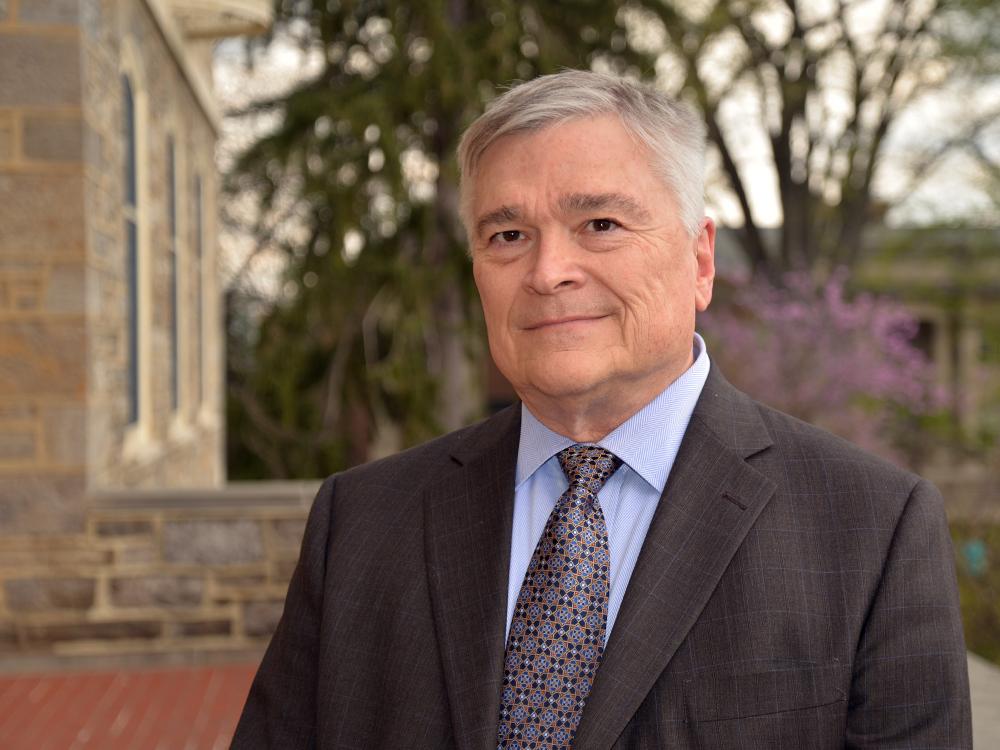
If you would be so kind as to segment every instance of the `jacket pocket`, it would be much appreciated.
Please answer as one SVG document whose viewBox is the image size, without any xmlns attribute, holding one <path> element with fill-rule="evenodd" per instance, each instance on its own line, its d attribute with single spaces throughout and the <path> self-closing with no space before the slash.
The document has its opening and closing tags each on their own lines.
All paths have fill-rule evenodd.
<svg viewBox="0 0 1000 750">
<path fill-rule="evenodd" d="M 760 716 L 823 706 L 847 700 L 847 667 L 838 662 L 828 665 L 785 669 L 743 674 L 706 674 L 694 678 L 684 686 L 688 714 L 694 722 L 710 722 L 745 717 Z"/>
</svg>

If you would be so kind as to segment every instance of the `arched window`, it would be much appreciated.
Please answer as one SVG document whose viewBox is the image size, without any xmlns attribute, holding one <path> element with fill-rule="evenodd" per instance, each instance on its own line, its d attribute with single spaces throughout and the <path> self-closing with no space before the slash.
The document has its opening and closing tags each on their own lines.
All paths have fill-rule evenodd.
<svg viewBox="0 0 1000 750">
<path fill-rule="evenodd" d="M 150 259 L 149 196 L 149 98 L 142 58 L 134 41 L 127 37 L 121 41 L 120 63 L 122 170 L 123 278 L 123 305 L 124 363 L 123 378 L 125 405 L 123 456 L 126 460 L 146 460 L 155 450 L 152 376 L 153 372 L 153 264 Z"/>
<path fill-rule="evenodd" d="M 132 85 L 128 75 L 122 75 L 122 98 L 124 158 L 124 189 L 123 204 L 125 260 L 126 348 L 127 408 L 127 424 L 133 424 L 138 421 L 140 412 L 139 366 L 140 357 L 138 288 L 139 284 L 139 266 L 138 223 L 139 209 L 136 149 L 136 111 Z"/>
<path fill-rule="evenodd" d="M 179 352 L 179 341 L 178 264 L 177 180 L 176 175 L 176 148 L 174 139 L 171 134 L 167 139 L 166 155 L 167 169 L 167 205 L 170 261 L 169 268 L 169 304 L 170 348 L 170 401 L 172 410 L 177 411 L 180 401 Z"/>
<path fill-rule="evenodd" d="M 193 181 L 192 196 L 193 209 L 192 222 L 193 239 L 191 257 L 194 282 L 195 315 L 194 370 L 194 379 L 195 385 L 193 401 L 196 407 L 200 409 L 203 396 L 203 340 L 204 321 L 203 316 L 203 294 L 204 228 L 202 179 L 200 174 L 196 174 Z"/>
</svg>

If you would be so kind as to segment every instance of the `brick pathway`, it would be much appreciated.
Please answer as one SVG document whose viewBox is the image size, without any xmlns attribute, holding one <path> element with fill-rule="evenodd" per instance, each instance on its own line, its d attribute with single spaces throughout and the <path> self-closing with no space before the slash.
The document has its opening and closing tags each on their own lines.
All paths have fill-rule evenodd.
<svg viewBox="0 0 1000 750">
<path fill-rule="evenodd" d="M 79 750 L 85 748 L 99 750 L 220 750 L 228 746 L 257 665 L 253 664 L 185 668 L 155 668 L 0 676 L 0 747 L 4 750 Z M 972 691 L 974 738 L 976 748 L 1000 748 L 1000 668 L 971 654 L 969 663 Z"/>
<path fill-rule="evenodd" d="M 254 664 L 188 668 L 168 668 L 8 676 L 0 676 L 0 748 L 7 750 L 76 750 L 83 749 L 214 750 L 228 747 L 256 668 Z"/>
</svg>

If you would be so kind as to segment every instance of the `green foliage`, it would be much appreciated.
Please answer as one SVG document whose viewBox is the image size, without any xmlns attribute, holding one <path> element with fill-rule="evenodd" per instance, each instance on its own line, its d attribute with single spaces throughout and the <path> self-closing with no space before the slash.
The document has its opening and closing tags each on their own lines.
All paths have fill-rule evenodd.
<svg viewBox="0 0 1000 750">
<path fill-rule="evenodd" d="M 376 431 L 390 425 L 403 445 L 419 442 L 469 419 L 482 404 L 456 367 L 456 352 L 467 361 L 484 358 L 481 318 L 457 210 L 458 174 L 455 153 L 460 134 L 497 92 L 494 85 L 566 68 L 590 66 L 599 54 L 621 70 L 635 58 L 625 45 L 616 2 L 597 0 L 515 3 L 504 0 L 431 2 L 307 2 L 279 2 L 275 40 L 293 35 L 324 59 L 320 72 L 275 100 L 255 103 L 252 111 L 280 113 L 281 125 L 242 155 L 227 182 L 231 196 L 251 197 L 257 208 L 257 234 L 286 257 L 284 296 L 261 319 L 258 335 L 240 335 L 254 323 L 247 301 L 231 295 L 230 452 L 232 476 L 318 476 L 365 458 L 364 447 Z"/>
<path fill-rule="evenodd" d="M 990 5 L 970 0 L 926 4 L 917 0 L 892 2 L 877 23 L 858 23 L 848 2 L 823 7 L 769 0 L 722 0 L 697 4 L 665 0 L 428 0 L 279 0 L 274 33 L 263 44 L 294 41 L 319 61 L 317 72 L 272 100 L 256 102 L 249 111 L 277 116 L 280 125 L 242 155 L 226 182 L 230 196 L 252 202 L 260 246 L 286 256 L 283 297 L 263 312 L 255 301 L 230 294 L 230 469 L 233 476 L 315 477 L 364 459 L 373 435 L 396 434 L 395 447 L 417 442 L 470 420 L 482 402 L 469 371 L 485 357 L 481 321 L 459 218 L 455 150 L 460 134 L 504 84 L 569 67 L 601 68 L 649 79 L 696 104 L 705 115 L 725 192 L 743 212 L 740 249 L 752 268 L 777 280 L 785 269 L 826 270 L 856 261 L 862 231 L 873 216 L 871 186 L 886 134 L 900 108 L 926 87 L 940 84 L 933 71 L 983 73 L 967 62 L 984 43 L 975 21 Z M 753 217 L 751 174 L 761 162 L 738 154 L 749 133 L 758 135 L 773 168 L 785 221 L 777 243 L 766 242 Z M 731 117 L 748 94 L 762 105 L 750 117 Z M 978 67 L 993 69 L 990 55 L 977 55 Z"/>
<path fill-rule="evenodd" d="M 952 538 L 956 551 L 956 560 L 960 599 L 967 647 L 971 651 L 1000 665 L 1000 523 L 974 523 L 967 521 L 956 521 L 951 523 Z"/>
</svg>

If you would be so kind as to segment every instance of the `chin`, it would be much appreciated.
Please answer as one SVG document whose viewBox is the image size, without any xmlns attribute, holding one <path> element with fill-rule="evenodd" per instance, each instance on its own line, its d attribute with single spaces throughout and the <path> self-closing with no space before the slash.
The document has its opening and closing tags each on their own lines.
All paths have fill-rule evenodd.
<svg viewBox="0 0 1000 750">
<path fill-rule="evenodd" d="M 606 373 L 597 371 L 594 367 L 582 366 L 578 363 L 559 362 L 557 357 L 544 367 L 533 369 L 525 373 L 523 380 L 529 389 L 539 392 L 551 398 L 579 396 L 591 391 L 606 379 Z"/>
</svg>

